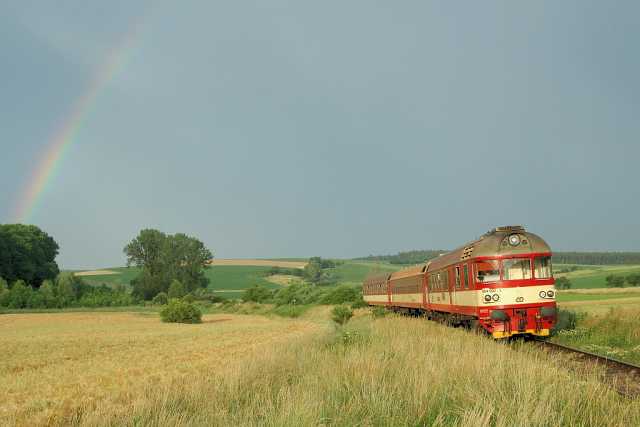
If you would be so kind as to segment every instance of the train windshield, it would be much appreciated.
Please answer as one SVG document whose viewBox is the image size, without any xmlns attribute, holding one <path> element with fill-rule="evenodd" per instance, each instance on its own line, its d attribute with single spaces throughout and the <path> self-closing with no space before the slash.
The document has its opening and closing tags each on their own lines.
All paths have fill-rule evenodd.
<svg viewBox="0 0 640 427">
<path fill-rule="evenodd" d="M 552 271 L 551 256 L 544 256 L 542 257 L 536 257 L 534 263 L 534 270 L 535 278 L 540 279 L 546 279 L 552 277 Z"/>
<path fill-rule="evenodd" d="M 482 283 L 488 282 L 492 282 L 500 280 L 500 271 L 498 261 L 494 260 L 484 260 L 475 262 L 476 281 Z"/>
<path fill-rule="evenodd" d="M 506 259 L 502 261 L 503 271 L 503 280 L 520 280 L 531 279 L 532 271 L 531 266 L 531 262 L 529 258 L 515 258 L 513 259 Z"/>
</svg>

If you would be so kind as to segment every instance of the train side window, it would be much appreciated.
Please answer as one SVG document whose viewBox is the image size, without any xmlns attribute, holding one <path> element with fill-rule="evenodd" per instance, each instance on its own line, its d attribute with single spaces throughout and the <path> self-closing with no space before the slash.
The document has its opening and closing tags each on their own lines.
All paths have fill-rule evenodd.
<svg viewBox="0 0 640 427">
<path fill-rule="evenodd" d="M 455 268 L 455 285 L 456 289 L 461 289 L 461 279 L 460 268 L 461 267 L 457 266 Z"/>
<path fill-rule="evenodd" d="M 546 256 L 544 257 L 536 257 L 534 263 L 535 264 L 534 269 L 535 278 L 541 279 L 552 278 L 552 270 L 551 257 Z"/>
<path fill-rule="evenodd" d="M 465 289 L 469 289 L 469 282 L 468 265 L 466 264 L 464 264 L 463 269 L 463 277 L 464 287 Z"/>
<path fill-rule="evenodd" d="M 497 260 L 485 260 L 481 261 L 477 261 L 474 263 L 474 267 L 476 275 L 476 281 L 480 283 L 492 282 L 500 280 L 500 272 L 499 265 Z"/>
</svg>

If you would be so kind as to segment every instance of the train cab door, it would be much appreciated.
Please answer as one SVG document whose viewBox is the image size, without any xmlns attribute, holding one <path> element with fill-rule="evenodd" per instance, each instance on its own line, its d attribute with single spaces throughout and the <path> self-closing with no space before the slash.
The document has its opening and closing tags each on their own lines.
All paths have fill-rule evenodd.
<svg viewBox="0 0 640 427">
<path fill-rule="evenodd" d="M 458 265 L 459 266 L 454 266 L 453 270 L 452 293 L 452 305 L 456 306 L 460 305 L 459 296 L 458 292 L 462 290 L 462 267 Z"/>
<path fill-rule="evenodd" d="M 453 305 L 455 296 L 455 286 L 453 278 L 453 270 L 448 268 L 447 273 L 447 279 L 449 295 L 449 305 Z"/>
</svg>

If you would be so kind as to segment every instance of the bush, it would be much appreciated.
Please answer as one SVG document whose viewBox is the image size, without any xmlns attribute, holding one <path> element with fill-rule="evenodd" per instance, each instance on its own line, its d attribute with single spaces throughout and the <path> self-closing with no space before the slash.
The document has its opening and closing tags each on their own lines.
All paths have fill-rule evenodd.
<svg viewBox="0 0 640 427">
<path fill-rule="evenodd" d="M 166 305 L 168 302 L 168 297 L 166 293 L 162 292 L 160 292 L 152 299 L 152 303 L 155 305 Z"/>
<path fill-rule="evenodd" d="M 201 323 L 202 314 L 196 306 L 190 303 L 176 299 L 171 299 L 166 307 L 163 308 L 160 312 L 160 317 L 163 322 L 174 323 Z"/>
<path fill-rule="evenodd" d="M 352 302 L 351 307 L 353 309 L 363 308 L 368 307 L 368 303 L 360 296 L 356 301 Z"/>
<path fill-rule="evenodd" d="M 375 318 L 381 318 L 385 317 L 388 313 L 386 309 L 384 307 L 380 306 L 376 306 L 372 308 L 371 313 L 372 317 Z"/>
<path fill-rule="evenodd" d="M 554 332 L 565 330 L 576 330 L 577 322 L 581 319 L 576 313 L 572 311 L 559 309 L 557 313 L 557 319 L 556 324 L 553 329 Z"/>
<path fill-rule="evenodd" d="M 185 295 L 182 299 L 184 301 L 188 303 L 193 303 L 195 302 L 195 298 L 194 295 L 189 293 L 190 294 Z"/>
<path fill-rule="evenodd" d="M 323 304 L 332 305 L 349 303 L 357 301 L 358 299 L 362 299 L 360 289 L 351 286 L 345 285 L 341 285 L 327 291 L 325 295 L 321 298 L 320 303 Z"/>
<path fill-rule="evenodd" d="M 247 302 L 251 302 L 264 303 L 270 301 L 273 297 L 272 291 L 264 287 L 255 285 L 255 286 L 250 288 L 246 290 L 242 297 L 243 301 Z"/>
<path fill-rule="evenodd" d="M 353 311 L 348 307 L 343 305 L 339 305 L 334 307 L 331 313 L 332 315 L 332 320 L 341 326 L 345 324 L 350 320 L 353 315 Z"/>
<path fill-rule="evenodd" d="M 571 281 L 568 278 L 564 277 L 560 277 L 556 279 L 555 280 L 555 285 L 557 289 L 571 289 L 572 285 Z"/>
</svg>

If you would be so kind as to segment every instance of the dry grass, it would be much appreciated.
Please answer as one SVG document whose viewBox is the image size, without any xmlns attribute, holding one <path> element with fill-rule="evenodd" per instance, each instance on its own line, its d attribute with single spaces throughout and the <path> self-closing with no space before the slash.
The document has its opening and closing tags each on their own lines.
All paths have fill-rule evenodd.
<svg viewBox="0 0 640 427">
<path fill-rule="evenodd" d="M 162 324 L 155 313 L 151 315 L 124 313 L 58 313 L 50 314 L 0 315 L 0 397 L 0 425 L 64 424 L 81 409 L 88 412 L 92 408 L 109 408 L 110 416 L 122 416 L 130 411 L 131 406 L 147 399 L 146 389 L 166 389 L 187 380 L 191 381 L 219 373 L 253 353 L 318 329 L 317 323 L 251 316 L 220 315 L 204 316 L 202 325 Z"/>
<path fill-rule="evenodd" d="M 293 268 L 303 269 L 307 264 L 307 262 L 293 261 L 261 260 L 263 259 L 212 259 L 209 263 L 209 265 L 216 266 L 261 266 L 270 267 Z"/>
<path fill-rule="evenodd" d="M 255 425 L 282 426 L 319 425 L 456 425 L 473 426 L 640 425 L 640 401 L 625 400 L 596 380 L 596 372 L 567 370 L 568 364 L 527 346 L 498 344 L 488 339 L 419 319 L 390 317 L 376 320 L 360 314 L 345 333 L 332 332 L 317 322 L 270 319 L 255 316 L 237 317 L 228 315 L 209 317 L 209 321 L 231 320 L 194 326 L 160 324 L 157 319 L 131 315 L 90 315 L 79 315 L 13 316 L 0 317 L 1 344 L 12 344 L 9 360 L 3 360 L 1 393 L 20 406 L 10 406 L 9 423 L 49 422 L 55 424 L 112 425 Z M 315 318 L 326 315 L 324 307 L 306 314 Z"/>
<path fill-rule="evenodd" d="M 279 274 L 275 275 L 271 275 L 264 278 L 268 281 L 272 283 L 277 284 L 281 286 L 288 286 L 293 284 L 302 283 L 302 279 L 300 277 L 289 275 L 282 275 Z"/>
</svg>

